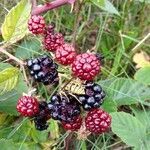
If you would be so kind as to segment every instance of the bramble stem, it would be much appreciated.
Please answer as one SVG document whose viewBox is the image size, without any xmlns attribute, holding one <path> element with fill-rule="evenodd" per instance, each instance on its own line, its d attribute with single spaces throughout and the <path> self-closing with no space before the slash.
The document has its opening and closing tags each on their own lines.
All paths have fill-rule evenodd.
<svg viewBox="0 0 150 150">
<path fill-rule="evenodd" d="M 32 6 L 33 4 L 33 9 L 31 13 L 33 15 L 37 15 L 47 11 L 50 10 L 57 8 L 61 6 L 69 3 L 69 0 L 57 0 L 47 3 L 43 5 L 35 6 L 36 4 L 36 0 L 31 0 Z"/>
</svg>

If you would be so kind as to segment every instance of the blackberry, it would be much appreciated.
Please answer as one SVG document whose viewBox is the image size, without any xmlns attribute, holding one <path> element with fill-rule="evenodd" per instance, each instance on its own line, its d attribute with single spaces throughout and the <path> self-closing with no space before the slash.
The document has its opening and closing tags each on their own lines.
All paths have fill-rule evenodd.
<svg viewBox="0 0 150 150">
<path fill-rule="evenodd" d="M 58 77 L 58 73 L 57 68 L 58 70 L 58 65 L 56 63 L 55 64 L 51 58 L 45 55 L 44 56 L 37 58 L 28 60 L 27 63 L 27 65 L 30 71 L 31 76 L 33 76 L 35 80 L 38 80 L 36 81 L 41 82 L 46 85 L 53 84 L 59 83 L 58 82 L 59 78 Z"/>
<path fill-rule="evenodd" d="M 47 121 L 44 120 L 46 119 L 42 119 L 37 117 L 38 118 L 34 118 L 35 128 L 40 131 L 46 130 L 48 127 Z"/>
<path fill-rule="evenodd" d="M 48 127 L 47 120 L 51 119 L 50 118 L 50 113 L 48 108 L 48 104 L 47 103 L 43 101 L 44 102 L 40 102 L 39 107 L 39 112 L 34 118 L 35 128 L 38 130 L 43 131 L 41 130 L 46 130 Z"/>
<path fill-rule="evenodd" d="M 31 17 L 28 22 L 28 27 L 29 31 L 30 31 L 34 34 L 40 34 L 44 32 L 45 25 L 45 21 L 43 17 L 38 15 L 35 15 L 31 16 Z"/>
<path fill-rule="evenodd" d="M 85 118 L 85 123 L 86 129 L 90 131 L 91 133 L 100 134 L 108 131 L 110 127 L 111 123 L 111 117 L 108 113 L 101 109 L 92 109 L 92 110 L 88 112 L 87 116 Z"/>
<path fill-rule="evenodd" d="M 73 62 L 76 55 L 77 55 L 75 49 L 71 44 L 66 43 L 61 46 L 57 48 L 55 55 L 56 60 L 61 64 L 64 65 L 69 65 Z"/>
<path fill-rule="evenodd" d="M 93 108 L 97 108 L 101 106 L 100 105 L 103 103 L 104 96 L 105 98 L 105 93 L 102 89 L 101 86 L 93 82 L 87 82 L 85 85 L 85 94 L 80 95 L 78 96 L 79 100 L 82 104 L 82 105 L 85 110 L 89 110 Z"/>
<path fill-rule="evenodd" d="M 44 37 L 43 40 L 43 45 L 45 49 L 52 52 L 56 51 L 58 47 L 63 45 L 64 43 L 64 38 L 62 34 L 60 33 L 55 33 L 54 30 L 54 26 L 52 25 L 48 27 L 45 31 Z"/>
<path fill-rule="evenodd" d="M 21 96 L 23 97 L 19 98 L 17 105 L 17 107 L 16 107 L 18 112 L 23 116 L 28 117 L 32 117 L 38 113 L 39 111 L 39 104 L 38 100 L 34 97 L 28 96 Z"/>
<path fill-rule="evenodd" d="M 73 131 L 77 131 L 79 128 L 80 130 L 80 128 L 82 124 L 82 120 L 81 116 L 78 116 L 74 118 L 70 123 L 62 122 L 62 125 L 65 130 Z"/>
<path fill-rule="evenodd" d="M 101 65 L 99 60 L 97 58 L 95 54 L 89 53 L 88 52 L 86 53 L 80 54 L 76 56 L 72 64 L 72 72 L 75 77 L 77 77 L 82 80 L 89 81 L 93 80 L 100 71 L 100 69 Z"/>
<path fill-rule="evenodd" d="M 58 94 L 56 94 L 52 96 L 51 101 L 48 105 L 48 107 L 51 113 L 50 113 L 52 118 L 56 120 L 62 121 L 67 123 L 71 122 L 74 118 L 75 117 L 79 115 L 80 113 L 80 108 L 78 104 L 76 102 L 75 98 L 70 96 L 68 97 L 69 96 L 65 96 Z"/>
</svg>

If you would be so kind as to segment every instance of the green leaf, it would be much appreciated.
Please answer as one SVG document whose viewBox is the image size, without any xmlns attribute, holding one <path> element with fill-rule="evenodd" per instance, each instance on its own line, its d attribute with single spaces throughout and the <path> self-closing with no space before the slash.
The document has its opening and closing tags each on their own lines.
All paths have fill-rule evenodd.
<svg viewBox="0 0 150 150">
<path fill-rule="evenodd" d="M 16 143 L 19 142 L 21 142 L 25 139 L 28 139 L 29 136 L 31 131 L 31 123 L 29 119 L 28 118 L 24 118 L 14 126 L 11 130 L 7 136 L 7 139 L 14 139 L 12 140 Z"/>
<path fill-rule="evenodd" d="M 0 144 L 3 149 L 4 150 L 10 150 L 11 147 L 11 150 L 16 150 L 17 148 L 14 144 L 14 142 L 12 140 L 2 139 L 0 140 Z"/>
<path fill-rule="evenodd" d="M 0 72 L 0 95 L 1 95 L 9 91 L 10 91 L 15 88 L 16 85 L 18 81 L 19 75 L 19 70 L 16 68 L 14 67 L 10 67 L 12 68 L 7 68 L 4 70 Z"/>
<path fill-rule="evenodd" d="M 111 127 L 112 127 L 112 131 L 124 141 L 127 145 L 132 146 L 138 147 L 140 148 L 143 144 L 144 141 L 146 137 L 146 130 L 145 126 L 142 125 L 141 122 L 139 122 L 136 118 L 131 115 L 124 112 L 114 112 L 116 113 L 111 113 L 112 118 L 112 122 Z"/>
<path fill-rule="evenodd" d="M 137 1 L 144 3 L 150 3 L 150 0 L 134 0 Z"/>
<path fill-rule="evenodd" d="M 0 112 L 2 112 L 12 115 L 18 115 L 17 111 L 16 110 L 16 105 L 19 98 L 20 97 L 21 97 L 23 92 L 26 93 L 28 89 L 27 85 L 24 81 L 21 75 L 18 82 L 18 83 L 14 89 L 0 96 Z"/>
<path fill-rule="evenodd" d="M 105 0 L 91 0 L 92 3 L 99 7 L 104 6 L 105 2 Z"/>
<path fill-rule="evenodd" d="M 33 39 L 29 41 L 25 40 L 21 43 L 21 46 L 20 44 L 16 50 L 15 56 L 18 58 L 23 59 L 27 59 L 32 57 L 36 55 L 34 54 L 39 54 L 41 47 L 40 45 L 42 44 L 38 41 L 39 40 Z"/>
<path fill-rule="evenodd" d="M 119 12 L 118 11 L 113 5 L 112 3 L 107 0 L 104 0 L 104 4 L 99 3 L 102 1 L 95 0 L 97 1 L 93 0 L 91 1 L 97 6 L 103 10 L 109 12 L 107 13 L 115 14 L 120 16 Z"/>
<path fill-rule="evenodd" d="M 58 139 L 59 137 L 59 129 L 58 122 L 54 120 L 50 120 L 50 123 L 49 128 L 48 128 L 51 134 L 51 138 L 54 139 Z"/>
<path fill-rule="evenodd" d="M 102 107 L 105 111 L 110 113 L 111 112 L 116 112 L 117 110 L 117 105 L 115 101 L 107 99 L 105 99 L 103 104 Z"/>
<path fill-rule="evenodd" d="M 1 139 L 0 142 L 0 144 L 3 150 L 11 150 L 9 149 L 14 150 L 32 150 L 30 149 L 35 150 L 41 150 L 41 149 L 38 145 L 38 144 L 31 142 L 33 143 L 26 143 L 28 142 L 24 143 L 14 143 L 12 139 L 8 140 L 9 139 Z"/>
<path fill-rule="evenodd" d="M 114 100 L 117 104 L 118 105 L 126 105 L 135 104 L 141 102 L 141 103 L 150 98 L 150 88 L 132 79 L 126 78 L 112 78 L 114 79 L 102 80 L 104 81 L 99 81 L 99 83 L 103 88 L 105 91 L 107 95 L 107 99 L 112 100 Z"/>
<path fill-rule="evenodd" d="M 150 129 L 150 111 L 147 110 L 143 111 L 139 109 L 132 107 L 131 108 L 136 118 L 145 126 L 147 130 Z"/>
<path fill-rule="evenodd" d="M 135 79 L 142 83 L 146 85 L 150 85 L 150 67 L 145 67 L 140 69 L 136 72 L 136 73 L 134 77 Z"/>
<path fill-rule="evenodd" d="M 11 9 L 5 18 L 5 20 L 3 24 L 2 25 L 1 32 L 2 30 L 2 35 L 5 41 L 12 43 L 14 43 L 24 37 L 27 31 L 27 23 L 30 16 L 31 8 L 31 3 L 27 0 L 21 0 L 16 6 Z"/>
<path fill-rule="evenodd" d="M 39 143 L 46 142 L 49 134 L 49 131 L 47 130 L 41 131 L 43 132 L 36 130 L 38 129 L 36 129 L 34 124 L 32 124 L 32 128 L 31 133 L 30 133 L 33 140 L 37 143 Z"/>
</svg>

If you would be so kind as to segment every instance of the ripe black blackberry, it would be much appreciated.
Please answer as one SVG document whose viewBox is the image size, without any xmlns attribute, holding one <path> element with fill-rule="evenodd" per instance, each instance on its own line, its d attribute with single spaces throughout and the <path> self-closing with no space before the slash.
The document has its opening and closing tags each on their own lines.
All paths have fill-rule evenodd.
<svg viewBox="0 0 150 150">
<path fill-rule="evenodd" d="M 80 108 L 78 104 L 76 102 L 75 98 L 70 96 L 68 97 L 69 96 L 64 96 L 57 94 L 56 94 L 52 96 L 51 101 L 52 102 L 48 103 L 48 107 L 51 113 L 50 113 L 52 118 L 56 120 L 62 121 L 67 123 L 71 122 L 74 118 L 75 117 L 79 115 L 80 113 Z"/>
<path fill-rule="evenodd" d="M 98 108 L 103 102 L 104 96 L 105 98 L 105 93 L 102 89 L 101 86 L 93 82 L 87 82 L 85 85 L 85 94 L 81 95 L 78 96 L 79 100 L 82 104 L 82 105 L 85 110 L 89 110 L 93 108 Z"/>
<path fill-rule="evenodd" d="M 30 71 L 31 76 L 33 76 L 35 80 L 38 80 L 36 81 L 41 82 L 46 85 L 53 84 L 57 84 L 58 82 L 59 81 L 57 68 L 58 68 L 57 64 L 53 62 L 53 60 L 49 57 L 45 55 L 44 56 L 37 58 L 28 60 L 27 63 L 27 65 Z"/>
<path fill-rule="evenodd" d="M 47 103 L 43 101 L 44 102 L 40 102 L 39 107 L 39 112 L 34 118 L 35 128 L 38 130 L 43 131 L 41 130 L 46 130 L 48 127 L 47 120 L 51 119 L 50 118 L 50 113 L 48 108 L 48 104 Z"/>
</svg>

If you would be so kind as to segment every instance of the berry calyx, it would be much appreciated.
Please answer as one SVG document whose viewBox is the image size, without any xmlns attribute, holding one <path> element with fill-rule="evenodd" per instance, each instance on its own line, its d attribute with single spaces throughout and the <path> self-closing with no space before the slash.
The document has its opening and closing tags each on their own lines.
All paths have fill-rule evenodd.
<svg viewBox="0 0 150 150">
<path fill-rule="evenodd" d="M 74 48 L 71 44 L 66 43 L 61 46 L 57 48 L 55 55 L 56 59 L 60 64 L 65 65 L 69 65 L 73 62 L 76 55 L 76 52 Z"/>
<path fill-rule="evenodd" d="M 37 15 L 33 15 L 33 17 L 32 15 L 28 22 L 28 27 L 29 31 L 30 31 L 34 34 L 40 34 L 44 32 L 45 24 L 44 18 L 41 16 Z"/>
<path fill-rule="evenodd" d="M 23 96 L 18 100 L 17 107 L 17 111 L 23 116 L 29 117 L 33 117 L 35 115 L 39 112 L 39 105 L 38 101 L 35 97 L 27 96 Z"/>
<path fill-rule="evenodd" d="M 100 69 L 100 62 L 94 54 L 90 53 L 85 53 L 77 55 L 75 59 L 72 64 L 72 69 L 73 75 L 81 79 L 81 80 L 85 80 L 89 81 L 93 80 L 98 73 L 99 73 Z"/>
<path fill-rule="evenodd" d="M 80 129 L 80 128 L 82 124 L 82 118 L 79 116 L 77 116 L 77 117 L 73 119 L 70 123 L 62 122 L 62 125 L 65 130 L 74 131 L 78 131 L 76 130 Z"/>
<path fill-rule="evenodd" d="M 101 109 L 94 109 L 90 111 L 89 111 L 86 117 L 85 118 L 85 123 L 86 129 L 90 131 L 91 133 L 100 134 L 105 132 L 109 130 L 111 123 L 111 117 L 108 113 Z"/>
</svg>

